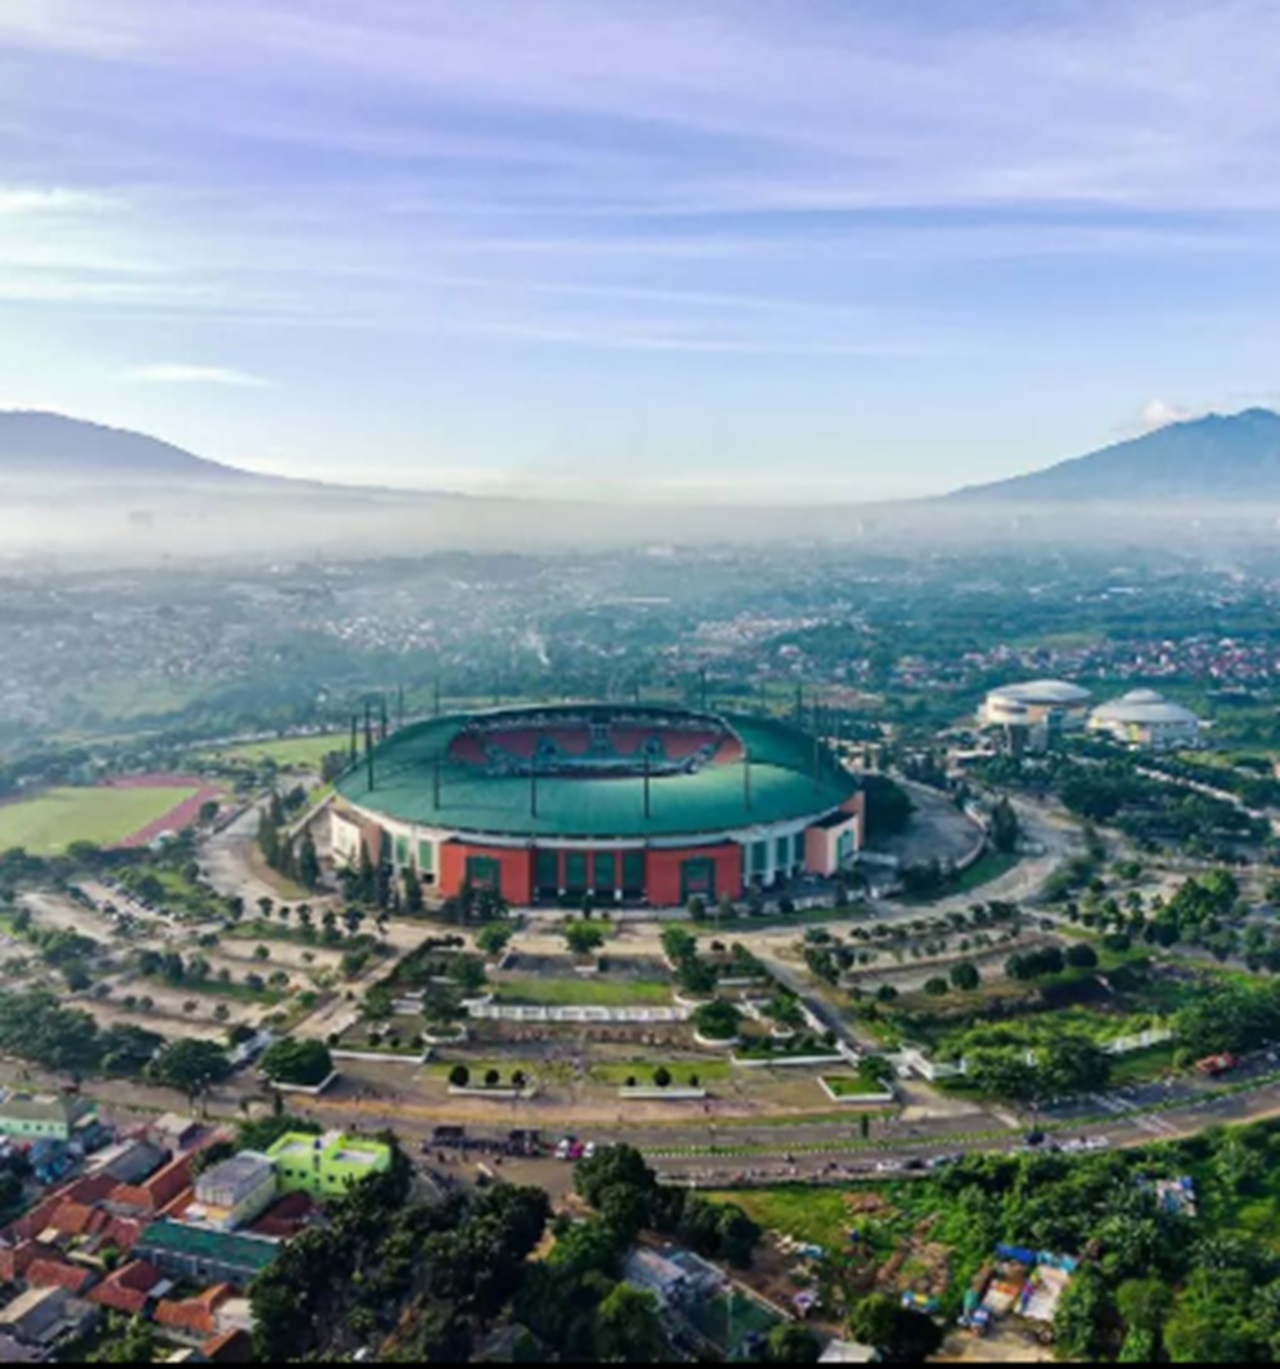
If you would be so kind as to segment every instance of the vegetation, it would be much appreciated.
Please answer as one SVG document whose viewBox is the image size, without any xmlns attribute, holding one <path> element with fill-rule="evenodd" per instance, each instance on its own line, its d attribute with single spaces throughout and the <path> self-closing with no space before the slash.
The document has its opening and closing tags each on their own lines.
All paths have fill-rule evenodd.
<svg viewBox="0 0 1280 1369">
<path fill-rule="evenodd" d="M 262 1071 L 272 1082 L 311 1087 L 317 1086 L 329 1078 L 335 1068 L 330 1050 L 320 1041 L 286 1039 L 274 1043 L 264 1054 L 261 1064 Z"/>
<path fill-rule="evenodd" d="M 741 1027 L 742 1013 L 735 1006 L 723 1000 L 716 1000 L 710 1003 L 702 1005 L 695 1010 L 692 1019 L 696 1032 L 707 1040 L 729 1041 L 738 1036 Z"/>
</svg>

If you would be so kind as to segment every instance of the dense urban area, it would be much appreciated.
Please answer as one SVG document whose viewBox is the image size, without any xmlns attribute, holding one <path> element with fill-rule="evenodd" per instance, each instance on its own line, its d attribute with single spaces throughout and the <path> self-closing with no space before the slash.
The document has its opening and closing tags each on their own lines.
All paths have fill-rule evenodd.
<svg viewBox="0 0 1280 1369">
<path fill-rule="evenodd" d="M 0 1359 L 11 1362 L 716 1360 L 1269 1359 L 1279 1348 L 1280 981 L 1279 570 L 1264 559 L 1209 568 L 1193 553 L 895 556 L 885 552 L 654 548 L 605 558 L 478 555 L 85 574 L 14 566 L 2 588 L 0 788 Z M 858 843 L 827 867 L 769 864 L 671 904 L 628 895 L 614 861 L 561 865 L 528 898 L 407 853 L 399 841 L 334 845 L 368 766 L 367 808 L 404 737 L 445 717 L 490 730 L 505 718 L 571 720 L 589 705 L 615 719 L 755 718 L 825 755 L 859 797 Z"/>
</svg>

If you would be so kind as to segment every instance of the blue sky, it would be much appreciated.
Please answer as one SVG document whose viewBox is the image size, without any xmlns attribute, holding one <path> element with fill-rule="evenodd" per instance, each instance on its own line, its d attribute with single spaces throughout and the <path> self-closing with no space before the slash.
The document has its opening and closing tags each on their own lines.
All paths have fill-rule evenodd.
<svg viewBox="0 0 1280 1369">
<path fill-rule="evenodd" d="M 216 458 L 287 474 L 460 489 L 800 501 L 920 494 L 1051 463 L 1180 414 L 1276 402 L 1280 244 L 1280 8 L 1251 0 L 1100 0 L 1091 4 L 1003 0 L 756 0 L 109 0 L 0 0 L 0 406 L 49 408 L 148 430 Z"/>
</svg>

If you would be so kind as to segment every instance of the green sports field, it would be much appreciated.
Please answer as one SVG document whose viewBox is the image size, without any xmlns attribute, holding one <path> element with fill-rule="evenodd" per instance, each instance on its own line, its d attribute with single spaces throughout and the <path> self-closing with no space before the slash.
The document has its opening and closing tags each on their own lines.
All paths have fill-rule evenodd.
<svg viewBox="0 0 1280 1369">
<path fill-rule="evenodd" d="M 20 847 L 35 856 L 57 855 L 76 841 L 89 841 L 106 847 L 125 840 L 164 816 L 199 791 L 193 787 L 90 788 L 54 788 L 33 798 L 0 805 L 0 851 Z"/>
<path fill-rule="evenodd" d="M 240 744 L 218 749 L 214 752 L 220 759 L 254 765 L 270 760 L 282 769 L 318 769 L 325 755 L 339 751 L 345 752 L 349 745 L 349 734 L 336 733 L 317 736 L 287 738 Z"/>
</svg>

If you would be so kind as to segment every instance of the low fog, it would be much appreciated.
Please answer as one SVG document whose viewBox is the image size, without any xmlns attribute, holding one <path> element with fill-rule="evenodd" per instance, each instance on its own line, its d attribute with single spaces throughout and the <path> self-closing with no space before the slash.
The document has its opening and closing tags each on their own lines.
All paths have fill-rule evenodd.
<svg viewBox="0 0 1280 1369">
<path fill-rule="evenodd" d="M 560 502 L 360 490 L 270 481 L 219 488 L 117 482 L 111 485 L 10 481 L 0 486 L 0 559 L 10 562 L 34 560 L 73 564 L 145 565 L 177 560 L 269 560 L 283 555 L 352 557 L 425 554 L 446 550 L 555 552 L 673 544 L 875 544 L 882 550 L 1062 545 L 1203 546 L 1208 550 L 1278 542 L 1277 508 L 1256 505 L 1058 503 L 1036 506 L 946 500 L 765 510 L 758 507 Z"/>
</svg>

